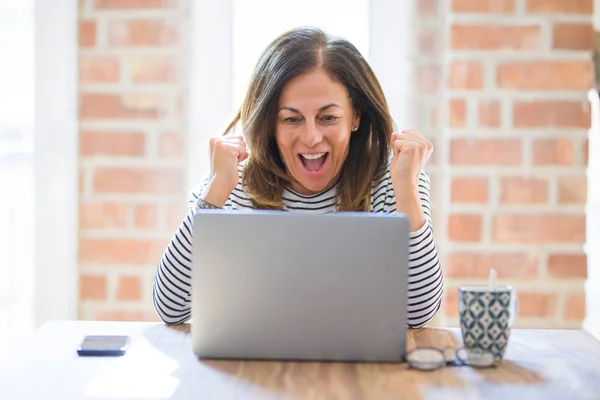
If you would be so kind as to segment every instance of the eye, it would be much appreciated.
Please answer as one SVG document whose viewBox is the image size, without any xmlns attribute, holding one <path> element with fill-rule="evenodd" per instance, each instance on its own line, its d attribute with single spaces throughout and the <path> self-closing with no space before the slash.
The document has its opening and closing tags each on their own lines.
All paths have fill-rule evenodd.
<svg viewBox="0 0 600 400">
<path fill-rule="evenodd" d="M 300 118 L 296 117 L 289 117 L 284 119 L 284 122 L 291 124 L 294 124 L 299 122 L 300 120 Z"/>
<path fill-rule="evenodd" d="M 339 117 L 331 115 L 327 115 L 322 118 L 322 120 L 325 122 L 330 123 L 335 122 L 338 118 Z"/>
</svg>

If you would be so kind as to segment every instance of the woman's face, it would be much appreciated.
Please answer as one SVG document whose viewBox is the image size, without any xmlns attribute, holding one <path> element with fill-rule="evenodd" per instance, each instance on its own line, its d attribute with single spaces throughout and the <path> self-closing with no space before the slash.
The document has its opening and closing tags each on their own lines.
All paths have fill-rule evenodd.
<svg viewBox="0 0 600 400">
<path fill-rule="evenodd" d="M 276 141 L 285 166 L 296 182 L 290 187 L 300 194 L 309 195 L 325 190 L 335 183 L 348 153 L 350 138 L 353 128 L 359 126 L 359 116 L 353 109 L 347 91 L 343 85 L 332 80 L 323 69 L 318 68 L 292 79 L 283 88 L 279 101 L 276 128 Z"/>
</svg>

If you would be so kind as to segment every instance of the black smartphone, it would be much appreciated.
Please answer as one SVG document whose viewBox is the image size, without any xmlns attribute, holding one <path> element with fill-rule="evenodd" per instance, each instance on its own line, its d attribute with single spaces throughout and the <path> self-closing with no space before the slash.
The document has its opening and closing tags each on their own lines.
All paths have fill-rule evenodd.
<svg viewBox="0 0 600 400">
<path fill-rule="evenodd" d="M 91 335 L 89 336 L 85 336 L 78 348 L 77 353 L 81 356 L 121 356 L 125 354 L 130 343 L 130 336 L 100 335 Z"/>
</svg>

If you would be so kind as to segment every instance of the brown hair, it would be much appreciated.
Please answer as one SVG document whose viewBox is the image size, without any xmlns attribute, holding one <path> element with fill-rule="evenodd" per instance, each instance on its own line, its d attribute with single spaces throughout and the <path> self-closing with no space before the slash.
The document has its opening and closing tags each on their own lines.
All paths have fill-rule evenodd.
<svg viewBox="0 0 600 400">
<path fill-rule="evenodd" d="M 230 132 L 240 120 L 250 152 L 243 174 L 243 187 L 257 209 L 281 209 L 283 188 L 294 180 L 287 172 L 276 143 L 275 130 L 278 102 L 283 87 L 290 79 L 318 67 L 323 68 L 331 78 L 345 86 L 355 111 L 361 114 L 359 129 L 351 134 L 348 154 L 341 170 L 337 194 L 340 211 L 370 211 L 372 181 L 386 172 L 392 129 L 392 121 L 384 94 L 373 71 L 354 45 L 343 39 L 330 37 L 319 29 L 302 27 L 285 32 L 268 45 L 260 57 L 251 78 L 244 102 L 237 114 L 228 126 L 225 133 Z"/>
</svg>

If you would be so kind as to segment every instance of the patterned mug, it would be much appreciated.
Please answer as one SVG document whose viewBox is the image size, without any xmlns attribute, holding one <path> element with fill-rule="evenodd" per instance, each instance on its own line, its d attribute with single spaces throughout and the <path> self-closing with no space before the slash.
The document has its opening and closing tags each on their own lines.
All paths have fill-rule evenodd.
<svg viewBox="0 0 600 400">
<path fill-rule="evenodd" d="M 518 303 L 515 290 L 512 286 L 497 286 L 493 288 L 486 286 L 467 286 L 459 288 L 459 311 L 461 331 L 464 345 L 467 349 L 476 352 L 491 352 L 497 361 L 503 358 L 508 342 L 511 329 L 518 313 Z"/>
</svg>

